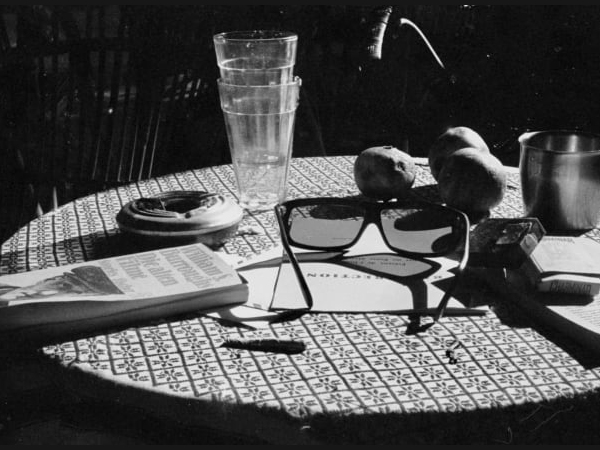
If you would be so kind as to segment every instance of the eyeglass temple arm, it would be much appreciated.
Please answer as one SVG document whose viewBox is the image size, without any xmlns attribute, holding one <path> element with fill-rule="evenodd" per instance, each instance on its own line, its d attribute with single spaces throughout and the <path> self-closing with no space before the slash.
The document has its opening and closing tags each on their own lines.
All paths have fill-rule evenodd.
<svg viewBox="0 0 600 450">
<path fill-rule="evenodd" d="M 468 223 L 465 229 L 464 249 L 462 257 L 458 267 L 457 273 L 453 279 L 449 289 L 446 290 L 444 295 L 437 308 L 433 318 L 434 322 L 436 322 L 442 318 L 444 314 L 452 294 L 454 291 L 463 273 L 467 263 L 469 254 L 469 228 Z"/>
<path fill-rule="evenodd" d="M 286 228 L 284 226 L 281 210 L 281 206 L 279 205 L 274 207 L 280 230 L 280 234 L 283 247 L 292 265 L 296 277 L 298 281 L 308 310 L 313 307 L 313 300 L 312 295 L 302 272 L 300 268 L 299 263 L 288 241 Z"/>
</svg>

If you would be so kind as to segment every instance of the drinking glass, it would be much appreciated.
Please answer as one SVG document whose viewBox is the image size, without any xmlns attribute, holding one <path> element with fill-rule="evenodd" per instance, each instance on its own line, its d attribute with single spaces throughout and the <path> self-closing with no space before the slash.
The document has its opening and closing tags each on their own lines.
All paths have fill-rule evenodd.
<svg viewBox="0 0 600 450">
<path fill-rule="evenodd" d="M 284 84 L 293 82 L 293 70 L 296 58 L 298 36 L 294 32 L 270 30 L 254 30 L 250 31 L 234 31 L 216 34 L 213 38 L 217 61 L 220 71 L 220 76 L 223 81 L 230 84 L 245 85 L 257 85 Z"/>
<path fill-rule="evenodd" d="M 223 111 L 233 167 L 237 183 L 240 205 L 249 211 L 260 211 L 270 209 L 286 199 L 288 171 L 292 153 L 295 112 L 298 105 L 301 79 L 296 76 L 291 83 L 255 86 L 230 84 L 221 78 L 218 83 L 221 106 Z"/>
</svg>

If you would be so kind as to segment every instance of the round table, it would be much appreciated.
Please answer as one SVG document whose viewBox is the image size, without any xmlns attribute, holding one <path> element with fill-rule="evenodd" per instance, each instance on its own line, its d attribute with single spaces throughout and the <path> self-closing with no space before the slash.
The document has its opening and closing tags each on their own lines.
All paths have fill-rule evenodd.
<svg viewBox="0 0 600 450">
<path fill-rule="evenodd" d="M 290 322 L 273 324 L 267 329 L 252 330 L 228 325 L 198 313 L 46 346 L 38 350 L 54 369 L 51 373 L 69 390 L 82 395 L 127 404 L 190 427 L 202 426 L 271 443 L 437 443 L 573 442 L 582 439 L 582 431 L 596 435 L 585 422 L 598 399 L 600 370 L 586 367 L 573 353 L 569 343 L 557 343 L 486 290 L 479 293 L 494 309 L 479 317 L 446 317 L 424 333 L 407 335 L 408 317 L 386 314 L 308 314 Z M 115 250 L 111 245 L 118 233 L 115 217 L 122 206 L 133 199 L 173 190 L 204 190 L 235 198 L 235 179 L 230 165 L 224 165 L 163 176 L 78 199 L 28 224 L 3 244 L 0 271 L 4 274 L 101 258 Z M 358 193 L 352 174 L 354 156 L 293 159 L 289 183 L 289 197 L 354 195 Z M 250 227 L 260 232 L 239 234 L 217 251 L 247 257 L 278 245 L 279 231 L 272 211 L 245 215 L 240 228 Z M 303 339 L 308 349 L 296 355 L 245 351 L 218 347 L 225 337 L 273 337 Z M 517 170 L 509 170 L 507 192 L 501 204 L 491 212 L 494 217 L 519 217 L 523 213 Z M 413 190 L 420 195 L 439 202 L 437 187 L 425 160 L 417 158 L 417 177 Z M 453 365 L 445 354 L 447 343 L 455 335 L 463 344 Z"/>
</svg>

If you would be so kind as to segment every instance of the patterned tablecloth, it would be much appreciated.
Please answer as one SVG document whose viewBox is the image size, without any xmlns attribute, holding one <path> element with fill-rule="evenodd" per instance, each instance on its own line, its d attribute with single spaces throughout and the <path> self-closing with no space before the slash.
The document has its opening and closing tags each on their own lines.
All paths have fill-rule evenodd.
<svg viewBox="0 0 600 450">
<path fill-rule="evenodd" d="M 277 324 L 256 331 L 227 325 L 200 314 L 47 346 L 39 351 L 65 373 L 73 389 L 139 405 L 185 422 L 208 425 L 277 442 L 478 442 L 528 442 L 546 436 L 556 441 L 578 432 L 572 424 L 584 422 L 581 416 L 589 413 L 583 402 L 593 400 L 600 385 L 600 372 L 580 360 L 568 343 L 549 338 L 545 330 L 533 326 L 489 294 L 493 308 L 482 317 L 447 317 L 423 334 L 406 335 L 407 317 L 382 314 L 309 314 L 290 322 Z M 235 197 L 235 180 L 230 166 L 221 166 L 169 175 L 79 199 L 33 222 L 18 232 L 2 246 L 1 273 L 24 271 L 106 257 L 118 232 L 115 217 L 121 206 L 133 199 L 169 190 L 205 190 Z M 357 194 L 352 172 L 354 157 L 295 158 L 290 175 L 289 197 L 325 195 L 340 196 Z M 228 242 L 220 251 L 248 256 L 276 246 L 279 234 L 273 212 L 245 215 L 242 225 L 260 229 L 259 234 L 241 234 Z M 305 353 L 294 355 L 253 352 L 218 347 L 226 338 L 271 336 L 300 339 L 308 344 Z M 517 217 L 523 214 L 517 171 L 510 171 L 507 194 L 492 216 Z M 437 201 L 437 188 L 425 160 L 418 160 L 415 192 Z M 457 353 L 458 361 L 452 364 L 446 354 L 447 344 L 456 336 L 464 343 Z"/>
</svg>

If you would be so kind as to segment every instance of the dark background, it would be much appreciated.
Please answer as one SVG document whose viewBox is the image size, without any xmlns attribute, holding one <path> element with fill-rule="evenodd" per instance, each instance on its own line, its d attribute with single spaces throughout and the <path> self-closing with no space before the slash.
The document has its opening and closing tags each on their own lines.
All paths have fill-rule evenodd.
<svg viewBox="0 0 600 450">
<path fill-rule="evenodd" d="M 192 121 L 179 142 L 163 159 L 157 173 L 229 162 L 229 153 L 216 88 L 218 74 L 212 41 L 213 33 L 238 29 L 274 28 L 295 31 L 299 36 L 296 72 L 303 80 L 303 93 L 298 114 L 294 154 L 298 156 L 345 154 L 356 154 L 371 145 L 393 144 L 415 156 L 425 156 L 433 140 L 449 126 L 469 126 L 481 134 L 495 154 L 508 164 L 517 164 L 516 137 L 526 130 L 565 128 L 600 131 L 598 75 L 600 71 L 600 34 L 597 30 L 600 7 L 555 5 L 535 6 L 445 5 L 439 6 L 417 5 L 393 6 L 383 38 L 381 59 L 369 58 L 366 48 L 371 31 L 378 19 L 377 6 L 203 5 L 116 5 L 104 7 L 109 36 L 112 16 L 116 27 L 120 10 L 127 7 L 138 18 L 131 38 L 143 45 L 160 30 L 162 41 L 189 53 L 190 65 L 198 69 L 204 84 L 204 102 L 192 112 Z M 416 32 L 408 26 L 400 26 L 401 17 L 413 21 L 427 37 L 445 65 L 445 69 L 439 67 Z M 44 33 L 44 14 L 51 14 L 53 6 L 45 6 L 30 13 L 31 28 Z M 77 20 L 82 20 L 85 6 L 62 6 Z"/>
<path fill-rule="evenodd" d="M 600 132 L 599 90 L 598 77 L 600 70 L 600 36 L 596 26 L 600 17 L 600 6 L 499 6 L 451 5 L 438 6 L 411 5 L 394 7 L 384 35 L 381 60 L 369 59 L 364 49 L 371 27 L 376 21 L 373 6 L 275 6 L 211 7 L 211 32 L 253 28 L 277 28 L 295 31 L 300 36 L 296 73 L 303 79 L 304 95 L 298 116 L 295 151 L 296 156 L 319 154 L 356 154 L 371 145 L 393 144 L 415 156 L 425 156 L 432 141 L 449 126 L 469 126 L 481 134 L 495 154 L 506 164 L 516 165 L 518 161 L 517 137 L 526 130 L 559 129 L 578 129 Z M 439 67 L 415 31 L 398 23 L 404 17 L 415 23 L 428 38 L 445 65 L 445 70 Z M 192 15 L 199 18 L 209 7 L 198 7 Z M 227 149 L 220 148 L 219 152 L 226 159 Z M 203 40 L 210 47 L 209 32 Z M 207 64 L 215 61 L 207 57 Z"/>
<path fill-rule="evenodd" d="M 103 34 L 114 35 L 125 10 L 134 19 L 128 30 L 129 45 L 139 49 L 138 56 L 148 54 L 148 79 L 153 67 L 184 66 L 201 82 L 201 95 L 175 118 L 174 135 L 156 156 L 153 175 L 231 162 L 216 83 L 218 74 L 212 38 L 215 33 L 240 29 L 280 29 L 294 31 L 299 35 L 296 74 L 304 80 L 296 122 L 293 156 L 356 154 L 371 146 L 393 145 L 415 156 L 425 156 L 433 141 L 450 126 L 467 126 L 478 132 L 502 163 L 517 166 L 519 150 L 516 138 L 525 131 L 570 128 L 600 133 L 599 83 L 600 63 L 600 34 L 597 29 L 600 17 L 599 6 L 392 5 L 381 43 L 381 58 L 374 58 L 367 50 L 373 28 L 380 24 L 382 6 L 314 5 L 301 6 L 279 5 L 89 5 L 83 6 L 1 5 L 6 35 L 0 35 L 0 214 L 7 219 L 0 224 L 0 239 L 8 237 L 15 229 L 35 217 L 34 207 L 18 205 L 22 212 L 13 214 L 13 203 L 27 196 L 18 193 L 30 173 L 41 168 L 37 160 L 28 161 L 12 151 L 3 143 L 9 128 L 23 116 L 23 94 L 32 90 L 27 76 L 41 77 L 26 66 L 10 66 L 6 57 L 18 47 L 34 49 L 47 43 L 67 46 L 98 30 L 73 31 L 86 28 L 86 15 L 102 14 Z M 402 18 L 412 21 L 423 31 L 446 67 L 441 69 L 415 30 L 399 24 Z M 61 13 L 60 42 L 52 42 L 51 16 Z M 27 204 L 36 204 L 44 190 L 38 189 Z M 63 195 L 59 204 L 74 199 Z"/>
</svg>

